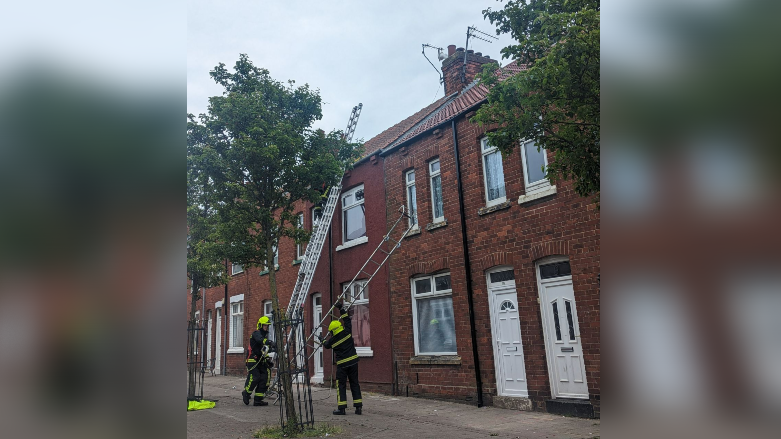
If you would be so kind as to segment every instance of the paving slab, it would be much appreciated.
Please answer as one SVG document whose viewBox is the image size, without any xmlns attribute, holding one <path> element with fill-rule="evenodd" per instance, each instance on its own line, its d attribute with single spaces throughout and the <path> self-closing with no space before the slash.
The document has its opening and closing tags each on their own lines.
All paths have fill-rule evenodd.
<svg viewBox="0 0 781 439">
<path fill-rule="evenodd" d="M 598 438 L 600 434 L 600 420 L 564 417 L 540 412 L 526 412 L 490 407 L 479 408 L 470 405 L 408 397 L 397 397 L 365 392 L 363 396 L 364 408 L 362 416 L 354 415 L 352 407 L 348 406 L 347 416 L 336 416 L 331 413 L 336 408 L 336 395 L 333 389 L 312 387 L 312 395 L 315 421 L 340 425 L 344 431 L 337 438 L 445 438 L 452 439 L 469 438 L 580 439 Z M 253 432 L 266 425 L 278 425 L 280 413 L 278 404 L 261 407 L 245 406 L 240 395 L 245 379 L 240 377 L 206 376 L 204 383 L 204 395 L 206 399 L 217 400 L 216 408 L 186 413 L 188 438 L 196 439 L 219 438 L 251 438 Z M 350 400 L 348 389 L 348 404 Z"/>
</svg>

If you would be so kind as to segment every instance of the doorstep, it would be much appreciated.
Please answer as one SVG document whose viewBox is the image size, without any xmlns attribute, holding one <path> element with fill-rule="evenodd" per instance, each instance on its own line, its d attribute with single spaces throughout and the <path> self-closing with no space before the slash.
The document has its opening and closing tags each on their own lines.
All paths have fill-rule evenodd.
<svg viewBox="0 0 781 439">
<path fill-rule="evenodd" d="M 554 414 L 584 418 L 594 418 L 594 409 L 589 400 L 577 399 L 552 399 L 550 400 L 546 400 L 546 412 Z"/>
<path fill-rule="evenodd" d="M 493 403 L 494 407 L 499 408 L 515 410 L 526 411 L 533 411 L 533 406 L 531 401 L 529 398 L 521 397 L 497 396 L 493 396 Z"/>
</svg>

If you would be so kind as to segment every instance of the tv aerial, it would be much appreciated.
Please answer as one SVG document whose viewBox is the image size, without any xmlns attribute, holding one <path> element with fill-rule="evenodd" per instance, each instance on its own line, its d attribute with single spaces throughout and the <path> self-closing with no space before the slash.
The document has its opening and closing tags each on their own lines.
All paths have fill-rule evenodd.
<svg viewBox="0 0 781 439">
<path fill-rule="evenodd" d="M 444 78 L 441 73 L 439 69 L 434 65 L 426 55 L 425 48 L 429 47 L 430 48 L 437 49 L 437 56 L 439 61 L 443 61 L 447 56 L 446 56 L 443 48 L 434 46 L 429 44 L 422 44 L 422 53 L 427 60 L 437 72 L 440 78 L 440 84 L 444 84 Z"/>
<path fill-rule="evenodd" d="M 469 41 L 470 37 L 474 38 L 491 43 L 493 42 L 484 37 L 492 38 L 498 41 L 498 37 L 488 34 L 479 30 L 473 26 L 469 26 L 468 28 L 465 48 L 464 51 L 464 59 L 461 74 L 461 79 L 462 83 L 466 82 L 466 71 L 467 57 Z"/>
</svg>

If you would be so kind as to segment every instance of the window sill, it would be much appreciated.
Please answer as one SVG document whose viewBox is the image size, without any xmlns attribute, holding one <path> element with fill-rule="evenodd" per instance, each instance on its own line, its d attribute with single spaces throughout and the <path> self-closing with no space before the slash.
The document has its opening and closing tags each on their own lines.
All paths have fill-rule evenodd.
<svg viewBox="0 0 781 439">
<path fill-rule="evenodd" d="M 511 207 L 512 202 L 508 200 L 508 201 L 490 206 L 481 207 L 478 211 L 478 215 L 481 216 Z"/>
<path fill-rule="evenodd" d="M 518 200 L 518 204 L 522 204 L 538 199 L 548 196 L 553 195 L 557 193 L 556 186 L 552 185 L 544 189 L 539 190 L 520 196 Z"/>
<path fill-rule="evenodd" d="M 406 238 L 408 238 L 412 236 L 419 235 L 421 232 L 421 230 L 417 225 L 413 227 L 406 236 Z"/>
<path fill-rule="evenodd" d="M 368 238 L 367 236 L 363 236 L 363 237 L 355 239 L 343 244 L 336 247 L 335 251 L 339 251 L 356 246 L 362 244 L 366 243 L 368 242 Z"/>
<path fill-rule="evenodd" d="M 461 365 L 461 357 L 457 355 L 419 355 L 410 358 L 409 365 Z"/>
<path fill-rule="evenodd" d="M 243 354 L 244 352 L 244 348 L 242 347 L 237 347 L 239 348 L 234 347 L 233 348 L 229 348 L 227 351 L 228 354 L 237 353 Z"/>
<path fill-rule="evenodd" d="M 269 272 L 269 270 L 264 270 L 259 273 L 259 276 L 267 275 Z M 277 271 L 279 270 L 279 266 L 277 265 L 275 265 L 275 271 Z"/>
<path fill-rule="evenodd" d="M 303 259 L 302 257 L 302 259 L 298 259 L 293 261 L 292 264 L 292 266 L 298 265 L 302 263 Z"/>
<path fill-rule="evenodd" d="M 426 229 L 427 231 L 431 231 L 438 228 L 444 227 L 448 224 L 446 220 L 446 219 L 443 220 L 438 222 L 432 223 L 430 223 L 426 225 Z"/>
<path fill-rule="evenodd" d="M 373 357 L 373 350 L 370 348 L 368 348 L 356 347 L 356 351 L 358 356 L 361 357 Z"/>
</svg>

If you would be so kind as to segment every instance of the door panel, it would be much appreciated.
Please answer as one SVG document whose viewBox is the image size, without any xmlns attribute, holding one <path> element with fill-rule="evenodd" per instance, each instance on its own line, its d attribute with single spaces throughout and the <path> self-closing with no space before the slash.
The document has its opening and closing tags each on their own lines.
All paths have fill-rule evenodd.
<svg viewBox="0 0 781 439">
<path fill-rule="evenodd" d="M 494 346 L 495 369 L 497 380 L 497 393 L 502 396 L 511 396 L 528 397 L 526 377 L 517 300 L 514 280 L 492 282 L 490 273 L 488 277 L 492 331 Z"/>
<path fill-rule="evenodd" d="M 582 347 L 577 318 L 577 310 L 571 276 L 562 276 L 540 280 L 540 291 L 542 298 L 544 321 L 544 330 L 549 369 L 555 376 L 550 377 L 553 397 L 588 399 L 588 391 L 585 375 Z"/>
</svg>

